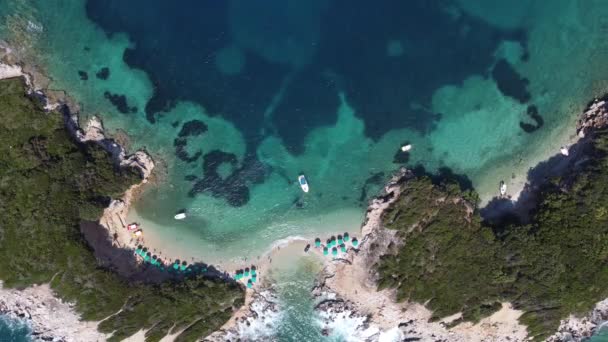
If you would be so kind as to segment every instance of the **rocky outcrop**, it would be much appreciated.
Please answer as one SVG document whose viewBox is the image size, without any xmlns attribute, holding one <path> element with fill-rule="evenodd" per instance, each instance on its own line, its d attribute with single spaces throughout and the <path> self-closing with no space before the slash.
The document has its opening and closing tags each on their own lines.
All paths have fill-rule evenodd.
<svg viewBox="0 0 608 342">
<path fill-rule="evenodd" d="M 576 128 L 578 136 L 582 138 L 586 136 L 594 130 L 608 128 L 608 95 L 600 99 L 596 99 L 590 103 L 583 113 L 577 124 Z"/>
<path fill-rule="evenodd" d="M 238 312 L 234 314 L 232 320 L 226 323 L 224 327 L 203 339 L 204 342 L 244 341 L 273 341 L 275 336 L 277 327 L 281 319 L 281 313 L 279 309 L 278 300 L 276 293 L 272 288 L 266 288 L 255 292 L 250 296 L 248 296 L 248 302 Z"/>
<path fill-rule="evenodd" d="M 608 299 L 598 302 L 593 310 L 587 315 L 583 317 L 576 317 L 571 315 L 568 319 L 562 320 L 559 327 L 558 332 L 546 340 L 550 342 L 573 341 L 584 341 L 594 334 L 598 327 L 608 322 Z"/>
<path fill-rule="evenodd" d="M 102 120 L 96 116 L 91 117 L 86 124 L 84 129 L 80 128 L 77 115 L 70 113 L 69 108 L 63 109 L 66 117 L 66 124 L 71 133 L 81 142 L 96 142 L 112 155 L 115 161 L 122 167 L 135 167 L 140 171 L 144 184 L 150 176 L 154 167 L 154 162 L 150 155 L 144 150 L 139 150 L 128 156 L 124 148 L 113 139 L 106 136 Z"/>
<path fill-rule="evenodd" d="M 7 315 L 12 318 L 24 320 L 31 326 L 33 339 L 37 341 L 54 341 L 58 342 L 81 341 L 105 341 L 107 336 L 96 331 L 97 322 L 82 322 L 71 304 L 65 303 L 54 296 L 52 291 L 48 285 L 33 286 L 22 290 L 3 288 L 0 281 L 0 314 Z"/>
<path fill-rule="evenodd" d="M 39 99 L 47 112 L 57 110 L 63 113 L 67 129 L 77 141 L 83 143 L 92 141 L 98 144 L 111 154 L 115 162 L 122 167 L 133 167 L 140 171 L 142 183 L 133 185 L 124 195 L 122 199 L 113 199 L 103 215 L 113 215 L 118 212 L 125 217 L 132 199 L 134 189 L 146 182 L 151 175 L 154 168 L 154 161 L 143 149 L 128 155 L 124 148 L 106 136 L 102 121 L 97 117 L 92 117 L 82 130 L 79 124 L 78 108 L 64 92 L 56 91 L 46 91 L 37 86 L 37 80 L 45 76 L 38 77 L 38 72 L 18 64 L 7 45 L 0 40 L 0 79 L 22 77 L 26 83 L 29 95 Z M 24 319 L 32 326 L 34 339 L 46 341 L 106 341 L 106 335 L 97 332 L 97 322 L 83 322 L 71 303 L 65 303 L 55 296 L 48 284 L 30 287 L 22 290 L 12 289 L 4 289 L 0 280 L 0 314 L 4 314 L 17 319 Z M 109 225 L 101 225 L 111 232 Z M 120 229 L 121 233 L 126 230 Z"/>
</svg>

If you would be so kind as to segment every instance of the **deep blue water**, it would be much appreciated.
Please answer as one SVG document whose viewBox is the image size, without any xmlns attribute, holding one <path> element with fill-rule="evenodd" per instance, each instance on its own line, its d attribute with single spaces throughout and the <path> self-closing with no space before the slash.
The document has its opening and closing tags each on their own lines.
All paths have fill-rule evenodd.
<svg viewBox="0 0 608 342">
<path fill-rule="evenodd" d="M 357 116 L 364 120 L 366 136 L 376 140 L 391 130 L 406 127 L 425 133 L 430 132 L 443 114 L 430 111 L 432 94 L 441 86 L 457 84 L 474 74 L 495 78 L 504 94 L 525 102 L 530 100 L 521 77 L 503 60 L 499 69 L 489 72 L 495 60 L 494 51 L 503 40 L 518 41 L 526 47 L 526 33 L 522 30 L 504 30 L 461 12 L 457 15 L 448 11 L 449 1 L 408 1 L 392 0 L 379 3 L 357 0 L 312 1 L 304 5 L 295 1 L 231 1 L 201 0 L 181 1 L 180 5 L 160 0 L 87 0 L 86 14 L 109 35 L 126 32 L 135 45 L 124 52 L 123 59 L 130 67 L 144 69 L 154 84 L 154 94 L 145 107 L 145 116 L 153 124 L 179 101 L 188 100 L 200 103 L 211 115 L 219 115 L 231 122 L 243 133 L 247 146 L 247 161 L 222 181 L 213 167 L 235 159 L 224 151 L 184 152 L 188 139 L 176 140 L 176 153 L 183 161 L 203 165 L 203 173 L 188 177 L 193 183 L 191 195 L 202 192 L 227 199 L 230 204 L 241 207 L 249 200 L 248 183 L 263 182 L 268 170 L 256 160 L 255 151 L 262 139 L 270 135 L 278 135 L 291 153 L 302 153 L 305 135 L 317 127 L 336 124 L 339 101 L 338 90 L 344 91 Z M 242 62 L 235 73 L 227 73 L 217 66 L 216 60 L 224 48 L 234 52 Z M 397 42 L 393 54 L 402 54 L 402 58 L 386 57 L 389 41 Z M 268 106 L 282 86 L 284 94 L 271 110 Z M 181 125 L 180 117 L 171 118 L 174 125 Z"/>
</svg>

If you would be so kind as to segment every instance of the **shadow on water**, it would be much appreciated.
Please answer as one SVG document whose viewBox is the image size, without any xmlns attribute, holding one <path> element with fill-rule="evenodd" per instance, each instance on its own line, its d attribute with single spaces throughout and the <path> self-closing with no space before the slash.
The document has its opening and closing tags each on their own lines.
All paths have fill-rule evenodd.
<svg viewBox="0 0 608 342">
<path fill-rule="evenodd" d="M 448 182 L 457 183 L 463 191 L 470 190 L 474 190 L 472 182 L 466 175 L 454 173 L 453 170 L 447 167 L 441 167 L 434 173 L 428 172 L 422 164 L 418 164 L 410 168 L 414 173 L 419 176 L 423 175 L 429 177 L 433 184 L 437 185 L 444 184 Z"/>
<path fill-rule="evenodd" d="M 590 139 L 582 139 L 569 148 L 569 155 L 565 156 L 559 153 L 529 169 L 527 173 L 526 184 L 516 201 L 506 198 L 495 198 L 488 203 L 480 212 L 485 224 L 490 225 L 499 236 L 508 225 L 516 225 L 528 223 L 538 207 L 539 203 L 539 195 L 543 190 L 552 186 L 551 180 L 558 179 L 566 174 L 577 170 L 593 160 L 591 157 L 596 154 Z"/>
<path fill-rule="evenodd" d="M 177 260 L 163 258 L 161 251 L 149 250 L 149 257 L 160 260 L 169 261 L 169 266 L 156 266 L 141 260 L 137 260 L 141 257 L 135 255 L 133 250 L 120 246 L 114 238 L 110 236 L 108 230 L 95 222 L 86 221 L 81 223 L 81 232 L 88 243 L 88 248 L 92 251 L 100 266 L 115 272 L 120 276 L 129 281 L 148 283 L 159 283 L 167 281 L 179 281 L 191 277 L 202 276 L 208 279 L 213 279 L 233 283 L 237 283 L 229 274 L 203 262 L 191 260 Z M 174 268 L 175 263 L 178 267 Z"/>
</svg>

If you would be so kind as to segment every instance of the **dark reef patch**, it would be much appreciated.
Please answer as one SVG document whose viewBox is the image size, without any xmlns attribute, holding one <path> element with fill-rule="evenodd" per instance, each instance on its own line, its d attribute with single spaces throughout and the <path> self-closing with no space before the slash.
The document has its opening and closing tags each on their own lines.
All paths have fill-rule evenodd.
<svg viewBox="0 0 608 342">
<path fill-rule="evenodd" d="M 196 136 L 200 135 L 204 133 L 208 130 L 208 126 L 203 122 L 199 120 L 192 120 L 185 123 L 184 124 L 178 134 L 178 137 Z"/>
<path fill-rule="evenodd" d="M 543 126 L 544 122 L 542 116 L 538 113 L 538 109 L 535 105 L 531 105 L 527 107 L 527 115 L 531 117 L 535 122 L 537 124 L 532 124 L 519 121 L 520 128 L 527 133 L 531 133 L 537 130 Z"/>
<path fill-rule="evenodd" d="M 197 161 L 201 157 L 202 153 L 200 150 L 196 152 L 191 156 L 186 149 L 187 143 L 187 137 L 192 136 L 198 136 L 206 132 L 208 129 L 207 125 L 203 122 L 199 120 L 192 120 L 185 123 L 182 127 L 179 133 L 177 138 L 175 138 L 173 144 L 175 148 L 175 153 L 178 158 L 183 161 L 190 163 Z M 173 125 L 171 126 L 175 127 L 178 125 Z"/>
<path fill-rule="evenodd" d="M 360 193 L 359 202 L 363 202 L 367 199 L 368 195 L 369 186 L 374 185 L 381 185 L 385 180 L 385 173 L 383 172 L 376 172 L 366 179 Z M 342 199 L 345 200 L 344 196 Z"/>
<path fill-rule="evenodd" d="M 78 70 L 78 74 L 80 79 L 81 80 L 85 81 L 88 80 L 88 73 L 84 71 L 80 70 Z"/>
<path fill-rule="evenodd" d="M 189 192 L 189 196 L 194 197 L 197 193 L 204 192 L 209 192 L 213 197 L 224 198 L 231 205 L 237 207 L 245 205 L 250 199 L 249 189 L 236 171 L 224 179 L 219 174 L 218 169 L 222 163 L 228 163 L 236 170 L 238 162 L 234 154 L 225 152 L 218 150 L 213 150 L 203 156 L 203 178 L 196 180 L 194 186 Z"/>
<path fill-rule="evenodd" d="M 183 138 L 176 138 L 173 143 L 175 150 L 175 155 L 181 160 L 185 162 L 190 163 L 197 161 L 202 155 L 202 151 L 198 151 L 193 155 L 191 156 L 186 149 L 187 143 L 187 139 Z"/>
<path fill-rule="evenodd" d="M 110 74 L 110 69 L 107 67 L 103 67 L 96 73 L 96 77 L 99 79 L 103 80 L 107 80 L 109 78 Z"/>
<path fill-rule="evenodd" d="M 104 93 L 104 97 L 110 101 L 119 112 L 124 114 L 135 113 L 138 111 L 137 107 L 133 106 L 134 107 L 130 107 L 128 103 L 125 95 L 119 94 L 114 94 L 107 91 L 105 92 Z"/>
<path fill-rule="evenodd" d="M 495 65 L 492 70 L 492 77 L 497 84 L 498 88 L 503 95 L 511 97 L 522 103 L 526 103 L 530 100 L 531 96 L 527 88 L 529 81 L 527 78 L 521 77 L 513 67 L 504 59 L 500 59 Z"/>
</svg>

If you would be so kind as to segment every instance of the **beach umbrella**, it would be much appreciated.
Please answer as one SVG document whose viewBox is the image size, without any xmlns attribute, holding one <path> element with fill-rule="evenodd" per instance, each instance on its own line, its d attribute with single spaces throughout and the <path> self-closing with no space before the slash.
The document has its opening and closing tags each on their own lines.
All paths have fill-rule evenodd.
<svg viewBox="0 0 608 342">
<path fill-rule="evenodd" d="M 251 274 L 254 278 L 256 276 L 257 270 L 256 266 L 251 266 Z"/>
<path fill-rule="evenodd" d="M 333 256 L 337 256 L 338 252 L 338 251 L 336 247 L 333 247 L 332 250 L 332 254 Z"/>
<path fill-rule="evenodd" d="M 342 235 L 338 235 L 337 242 L 338 240 L 337 244 L 340 245 L 343 243 Z"/>
<path fill-rule="evenodd" d="M 248 277 L 250 272 L 250 270 L 247 266 L 247 268 L 245 268 L 244 275 L 246 277 Z"/>
<path fill-rule="evenodd" d="M 324 255 L 328 255 L 328 247 L 324 247 L 323 249 L 323 253 Z"/>
<path fill-rule="evenodd" d="M 358 245 L 358 240 L 355 238 L 353 238 L 352 241 L 352 245 L 355 247 L 359 246 Z"/>
<path fill-rule="evenodd" d="M 330 247 L 331 243 L 331 239 L 327 239 L 326 242 L 326 246 Z"/>
<path fill-rule="evenodd" d="M 315 241 L 315 247 L 318 247 L 316 248 L 320 247 L 321 243 L 321 242 L 320 238 L 316 238 Z"/>
<path fill-rule="evenodd" d="M 342 253 L 346 253 L 347 249 L 345 245 L 343 244 L 341 244 L 341 251 Z"/>
<path fill-rule="evenodd" d="M 253 277 L 250 279 L 251 283 L 255 283 L 256 281 L 256 277 Z"/>
<path fill-rule="evenodd" d="M 252 288 L 253 285 L 250 279 L 247 284 L 247 288 Z"/>
<path fill-rule="evenodd" d="M 350 237 L 348 232 L 345 232 L 343 236 L 344 241 L 347 242 L 348 242 Z"/>
</svg>

